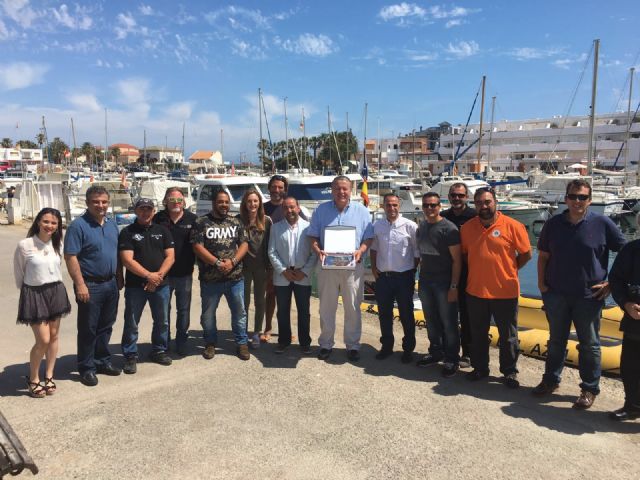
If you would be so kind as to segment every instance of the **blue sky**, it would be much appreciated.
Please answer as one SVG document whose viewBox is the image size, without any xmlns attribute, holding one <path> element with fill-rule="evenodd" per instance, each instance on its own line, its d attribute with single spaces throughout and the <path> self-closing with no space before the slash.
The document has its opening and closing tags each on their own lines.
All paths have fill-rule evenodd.
<svg viewBox="0 0 640 480">
<path fill-rule="evenodd" d="M 108 143 L 124 142 L 142 146 L 145 128 L 148 144 L 180 145 L 184 121 L 186 155 L 197 149 L 220 149 L 220 129 L 224 130 L 225 160 L 235 160 L 243 151 L 249 159 L 257 158 L 258 123 L 257 90 L 262 87 L 272 139 L 284 139 L 284 97 L 287 101 L 290 137 L 301 135 L 298 127 L 304 107 L 308 136 L 327 131 L 327 106 L 331 111 L 333 129 L 344 130 L 348 111 L 349 125 L 362 142 L 364 131 L 364 104 L 368 103 L 367 138 L 388 137 L 444 122 L 464 123 L 483 74 L 487 76 L 487 99 L 497 95 L 496 119 L 536 118 L 565 113 L 595 38 L 602 39 L 597 110 L 603 113 L 625 108 L 629 67 L 640 64 L 640 11 L 637 1 L 517 1 L 401 2 L 370 0 L 334 1 L 241 1 L 230 3 L 207 1 L 89 1 L 77 2 L 0 0 L 0 137 L 34 139 L 44 114 L 50 139 L 57 136 L 71 143 L 70 118 L 74 119 L 77 141 L 104 144 L 104 108 L 108 110 Z M 592 67 L 585 73 L 570 114 L 588 113 Z"/>
</svg>

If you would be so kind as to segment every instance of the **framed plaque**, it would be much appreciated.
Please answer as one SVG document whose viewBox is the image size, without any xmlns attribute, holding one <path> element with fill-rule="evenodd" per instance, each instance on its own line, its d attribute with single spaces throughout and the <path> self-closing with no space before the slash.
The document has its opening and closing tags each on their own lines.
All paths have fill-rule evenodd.
<svg viewBox="0 0 640 480">
<path fill-rule="evenodd" d="M 341 269 L 354 270 L 356 265 L 354 254 L 356 242 L 356 231 L 355 227 L 341 226 L 334 226 L 332 227 L 327 227 L 324 232 L 324 250 L 326 254 L 322 264 L 322 269 Z"/>
</svg>

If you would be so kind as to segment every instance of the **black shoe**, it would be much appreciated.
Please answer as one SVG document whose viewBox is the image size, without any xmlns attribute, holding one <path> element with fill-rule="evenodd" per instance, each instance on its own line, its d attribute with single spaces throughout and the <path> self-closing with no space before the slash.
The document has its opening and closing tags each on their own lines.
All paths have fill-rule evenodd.
<svg viewBox="0 0 640 480">
<path fill-rule="evenodd" d="M 172 360 L 170 356 L 165 352 L 154 352 L 149 357 L 152 362 L 165 366 L 168 366 L 172 364 Z"/>
<path fill-rule="evenodd" d="M 279 354 L 284 354 L 289 345 L 282 345 L 278 344 L 275 349 L 274 352 L 274 353 Z"/>
<path fill-rule="evenodd" d="M 413 362 L 413 353 L 408 351 L 404 351 L 402 355 L 400 361 L 404 364 L 408 364 Z"/>
<path fill-rule="evenodd" d="M 471 361 L 469 356 L 464 355 L 460 358 L 459 363 L 459 368 L 470 368 L 471 366 Z"/>
<path fill-rule="evenodd" d="M 96 367 L 96 371 L 98 374 L 102 374 L 110 376 L 119 376 L 122 372 L 122 370 L 113 366 L 111 363 L 104 363 L 106 364 L 99 365 Z"/>
<path fill-rule="evenodd" d="M 489 372 L 487 371 L 483 371 L 475 369 L 470 372 L 467 373 L 465 378 L 470 381 L 477 381 L 488 377 L 489 376 Z"/>
<path fill-rule="evenodd" d="M 505 375 L 503 381 L 505 386 L 511 389 L 515 389 L 519 388 L 520 384 L 518 380 L 517 379 L 517 374 L 515 373 L 510 373 L 512 374 Z"/>
<path fill-rule="evenodd" d="M 188 355 L 188 349 L 186 344 L 177 344 L 176 347 L 176 352 L 180 357 L 184 357 Z"/>
<path fill-rule="evenodd" d="M 332 352 L 332 350 L 330 349 L 321 348 L 318 354 L 318 359 L 321 360 L 327 360 L 330 356 Z"/>
<path fill-rule="evenodd" d="M 98 379 L 93 371 L 87 371 L 81 375 L 81 379 L 80 380 L 83 385 L 88 386 L 96 386 L 98 383 Z"/>
<path fill-rule="evenodd" d="M 123 372 L 126 374 L 135 374 L 137 371 L 137 358 L 135 357 L 129 357 L 125 359 L 125 362 L 123 368 Z"/>
<path fill-rule="evenodd" d="M 554 392 L 559 388 L 559 384 L 550 384 L 542 380 L 532 391 L 532 395 L 540 397 L 545 396 Z"/>
<path fill-rule="evenodd" d="M 383 360 L 389 357 L 393 354 L 393 351 L 391 350 L 382 349 L 375 355 L 375 359 L 379 360 Z"/>
<path fill-rule="evenodd" d="M 445 363 L 444 365 L 441 373 L 444 378 L 449 378 L 455 375 L 458 370 L 458 365 L 453 363 Z"/>
<path fill-rule="evenodd" d="M 619 409 L 609 413 L 609 419 L 616 421 L 621 421 L 634 420 L 640 417 L 640 408 L 630 407 L 623 407 Z"/>
<path fill-rule="evenodd" d="M 360 359 L 360 355 L 358 350 L 352 349 L 347 352 L 347 357 L 349 361 L 357 361 Z"/>
<path fill-rule="evenodd" d="M 438 358 L 430 354 L 427 354 L 415 364 L 419 367 L 426 367 L 431 365 L 436 364 L 442 359 Z"/>
<path fill-rule="evenodd" d="M 302 346 L 301 344 L 300 349 L 301 353 L 305 355 L 308 355 L 312 353 L 312 349 L 310 345 L 308 345 Z"/>
</svg>

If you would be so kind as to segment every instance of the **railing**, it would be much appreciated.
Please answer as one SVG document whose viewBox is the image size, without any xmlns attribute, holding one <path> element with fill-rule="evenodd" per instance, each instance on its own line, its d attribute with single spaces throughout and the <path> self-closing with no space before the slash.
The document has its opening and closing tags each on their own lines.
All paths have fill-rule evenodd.
<svg viewBox="0 0 640 480">
<path fill-rule="evenodd" d="M 24 447 L 4 416 L 0 412 L 0 479 L 8 474 L 17 475 L 22 472 L 25 468 L 29 469 L 34 475 L 38 473 L 38 468 L 26 451 Z"/>
</svg>

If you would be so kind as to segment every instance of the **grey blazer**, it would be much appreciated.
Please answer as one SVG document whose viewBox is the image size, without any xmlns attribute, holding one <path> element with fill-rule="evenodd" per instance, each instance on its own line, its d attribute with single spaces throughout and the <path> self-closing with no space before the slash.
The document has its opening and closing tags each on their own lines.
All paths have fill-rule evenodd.
<svg viewBox="0 0 640 480">
<path fill-rule="evenodd" d="M 274 269 L 273 276 L 274 286 L 286 286 L 290 283 L 282 274 L 289 266 L 289 225 L 286 218 L 272 225 L 269 239 L 268 254 L 269 258 Z M 298 229 L 296 258 L 294 267 L 301 270 L 306 275 L 303 280 L 294 283 L 307 286 L 311 285 L 311 274 L 317 260 L 316 254 L 311 250 L 309 239 L 307 238 L 306 231 L 310 223 L 300 218 L 298 220 Z"/>
</svg>

